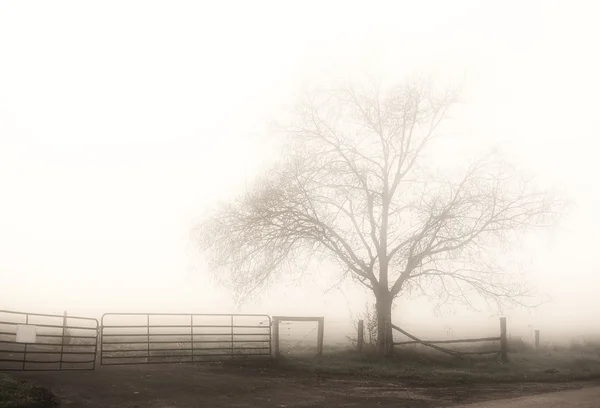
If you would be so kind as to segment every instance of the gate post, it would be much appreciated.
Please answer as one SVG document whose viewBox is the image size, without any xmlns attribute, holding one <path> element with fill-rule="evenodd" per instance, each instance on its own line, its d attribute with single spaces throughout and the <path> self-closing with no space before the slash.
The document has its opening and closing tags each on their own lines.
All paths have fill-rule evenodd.
<svg viewBox="0 0 600 408">
<path fill-rule="evenodd" d="M 101 341 L 102 335 L 101 337 L 102 331 L 102 326 L 98 324 L 96 332 L 96 338 L 94 352 L 94 356 L 95 356 L 93 365 L 93 369 L 97 368 L 96 367 L 96 363 L 100 358 L 100 365 L 102 365 L 102 339 Z"/>
<path fill-rule="evenodd" d="M 64 353 L 64 348 L 65 344 L 69 344 L 68 343 L 65 336 L 67 332 L 66 328 L 67 326 L 67 311 L 65 310 L 63 314 L 62 335 L 61 343 L 60 364 L 60 369 L 62 370 L 63 365 Z"/>
<path fill-rule="evenodd" d="M 278 318 L 274 316 L 272 320 L 273 329 L 272 336 L 273 347 L 274 359 L 278 359 L 280 354 L 279 345 L 279 322 Z"/>
<path fill-rule="evenodd" d="M 364 319 L 363 321 L 362 319 L 358 321 L 358 329 L 357 346 L 357 350 L 359 354 L 361 354 L 363 350 L 364 338 Z"/>
<path fill-rule="evenodd" d="M 317 353 L 319 357 L 322 357 L 323 353 L 324 335 L 324 317 L 320 317 L 318 322 L 318 326 Z"/>
<path fill-rule="evenodd" d="M 507 361 L 508 363 L 508 347 L 507 334 L 506 317 L 501 317 L 500 320 L 501 336 L 500 334 L 501 356 L 501 361 L 506 363 Z"/>
<path fill-rule="evenodd" d="M 67 332 L 66 328 L 67 326 L 67 311 L 65 310 L 63 314 L 62 334 L 62 344 L 68 343 L 65 337 L 65 336 Z"/>
</svg>

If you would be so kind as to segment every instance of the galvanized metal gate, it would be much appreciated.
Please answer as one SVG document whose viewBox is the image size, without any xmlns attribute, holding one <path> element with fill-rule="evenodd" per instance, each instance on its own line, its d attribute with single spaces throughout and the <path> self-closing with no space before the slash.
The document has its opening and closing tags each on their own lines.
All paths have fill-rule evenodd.
<svg viewBox="0 0 600 408">
<path fill-rule="evenodd" d="M 109 313 L 103 315 L 101 321 L 101 342 L 100 361 L 102 365 L 145 364 L 195 362 L 210 362 L 234 359 L 271 359 L 271 318 L 267 315 L 243 314 L 143 314 Z"/>
<path fill-rule="evenodd" d="M 142 364 L 196 362 L 215 362 L 229 360 L 270 359 L 272 355 L 271 319 L 268 315 L 248 314 L 146 314 L 110 313 L 103 315 L 100 324 L 97 319 L 90 318 L 0 310 L 0 371 L 95 370 L 97 355 L 102 365 Z"/>
<path fill-rule="evenodd" d="M 44 371 L 67 370 L 93 370 L 95 366 L 98 340 L 98 320 L 93 318 L 16 312 L 4 310 L 0 310 L 0 371 Z"/>
</svg>

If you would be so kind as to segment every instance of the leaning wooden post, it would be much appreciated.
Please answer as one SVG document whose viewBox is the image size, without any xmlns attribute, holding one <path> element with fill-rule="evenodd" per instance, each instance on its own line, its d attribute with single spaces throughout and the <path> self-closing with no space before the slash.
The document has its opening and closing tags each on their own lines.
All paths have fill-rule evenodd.
<svg viewBox="0 0 600 408">
<path fill-rule="evenodd" d="M 362 319 L 358 321 L 358 329 L 357 346 L 357 350 L 359 354 L 361 354 L 363 350 L 364 338 L 364 319 L 363 321 Z"/>
<path fill-rule="evenodd" d="M 272 321 L 273 329 L 273 333 L 272 339 L 273 345 L 274 359 L 278 359 L 280 355 L 279 342 L 279 320 L 275 317 L 274 316 Z"/>
<path fill-rule="evenodd" d="M 317 349 L 317 353 L 320 358 L 323 354 L 324 333 L 324 317 L 320 317 L 318 321 L 318 328 Z"/>
<path fill-rule="evenodd" d="M 501 333 L 500 337 L 501 353 L 501 361 L 504 362 L 508 362 L 508 347 L 507 334 L 506 317 L 501 317 L 500 320 L 500 325 Z"/>
<path fill-rule="evenodd" d="M 539 349 L 540 343 L 540 330 L 538 329 L 536 330 L 535 331 L 535 349 Z"/>
</svg>

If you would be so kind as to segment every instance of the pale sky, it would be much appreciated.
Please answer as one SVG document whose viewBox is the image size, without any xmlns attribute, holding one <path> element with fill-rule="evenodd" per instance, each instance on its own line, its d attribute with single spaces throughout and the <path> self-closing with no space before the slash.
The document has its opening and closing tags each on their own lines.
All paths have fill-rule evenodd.
<svg viewBox="0 0 600 408">
<path fill-rule="evenodd" d="M 412 72 L 425 72 L 437 79 L 466 82 L 462 102 L 452 114 L 451 130 L 458 141 L 449 144 L 447 160 L 460 164 L 467 155 L 496 146 L 545 186 L 567 195 L 576 205 L 556 230 L 532 235 L 514 256 L 541 290 L 550 294 L 554 302 L 534 312 L 513 312 L 509 317 L 523 328 L 530 324 L 559 332 L 564 325 L 584 328 L 596 322 L 600 279 L 596 262 L 600 195 L 597 188 L 600 78 L 598 7 L 595 1 L 417 1 L 359 2 L 341 1 L 299 2 L 265 1 L 240 2 L 156 1 L 0 1 L 0 309 L 96 314 L 113 311 L 233 312 L 230 294 L 210 281 L 190 241 L 191 227 L 206 210 L 234 196 L 273 160 L 273 149 L 266 141 L 269 121 L 296 99 L 304 87 L 333 80 L 380 76 L 392 81 Z M 360 313 L 366 298 L 359 289 L 323 293 L 328 279 L 307 280 L 300 286 L 286 281 L 243 310 L 271 314 L 312 314 L 348 318 L 348 308 Z M 399 302 L 398 319 L 408 326 L 425 322 L 435 325 L 497 320 L 489 313 L 459 313 L 435 318 L 423 302 Z"/>
</svg>

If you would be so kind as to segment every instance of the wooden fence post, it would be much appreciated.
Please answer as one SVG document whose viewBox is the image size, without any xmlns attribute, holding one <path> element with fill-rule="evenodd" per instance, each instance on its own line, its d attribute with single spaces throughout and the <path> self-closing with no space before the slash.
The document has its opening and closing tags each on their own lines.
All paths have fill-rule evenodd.
<svg viewBox="0 0 600 408">
<path fill-rule="evenodd" d="M 363 350 L 364 338 L 364 319 L 363 321 L 362 319 L 358 321 L 358 329 L 357 346 L 357 350 L 359 354 L 361 354 Z"/>
<path fill-rule="evenodd" d="M 317 349 L 317 353 L 319 357 L 322 357 L 323 353 L 324 335 L 324 317 L 321 317 L 318 322 L 318 328 Z"/>
<path fill-rule="evenodd" d="M 65 336 L 68 334 L 67 329 L 67 311 L 65 310 L 63 314 L 62 335 L 62 345 L 69 344 L 69 342 Z"/>
<path fill-rule="evenodd" d="M 508 345 L 507 334 L 506 317 L 501 317 L 500 320 L 500 325 L 501 333 L 500 337 L 501 355 L 501 361 L 504 362 L 508 362 Z"/>
<path fill-rule="evenodd" d="M 68 334 L 66 327 L 67 327 L 67 311 L 65 310 L 63 314 L 62 335 L 61 342 L 60 363 L 60 368 L 62 371 L 64 356 L 64 349 L 65 345 L 69 344 L 69 342 L 65 336 Z"/>
<path fill-rule="evenodd" d="M 279 342 L 279 320 L 275 317 L 274 316 L 272 321 L 273 329 L 272 336 L 274 355 L 274 359 L 278 359 L 280 355 Z"/>
<path fill-rule="evenodd" d="M 535 349 L 539 349 L 540 343 L 540 331 L 541 330 L 537 329 L 535 331 Z"/>
</svg>

